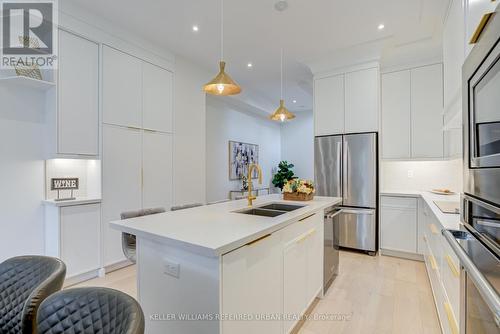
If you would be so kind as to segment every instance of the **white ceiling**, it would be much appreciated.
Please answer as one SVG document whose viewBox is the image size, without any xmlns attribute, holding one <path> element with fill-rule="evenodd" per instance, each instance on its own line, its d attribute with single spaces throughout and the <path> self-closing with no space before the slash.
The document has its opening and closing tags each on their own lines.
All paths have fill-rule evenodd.
<svg viewBox="0 0 500 334">
<path fill-rule="evenodd" d="M 242 100 L 267 112 L 272 112 L 277 106 L 280 93 L 279 69 L 280 47 L 285 49 L 285 96 L 289 109 L 296 111 L 312 109 L 312 77 L 311 68 L 316 71 L 347 62 L 355 63 L 378 55 L 397 63 L 396 59 L 434 52 L 440 48 L 442 24 L 449 0 L 288 0 L 289 8 L 283 12 L 277 12 L 274 8 L 275 0 L 225 0 L 225 57 L 228 73 L 243 87 Z M 191 60 L 216 74 L 220 53 L 220 0 L 63 0 L 72 2 L 106 19 L 111 22 Z M 380 23 L 386 24 L 383 32 L 376 29 Z M 199 26 L 199 31 L 195 34 L 191 27 L 195 24 Z M 253 63 L 253 69 L 246 68 L 248 61 Z"/>
</svg>

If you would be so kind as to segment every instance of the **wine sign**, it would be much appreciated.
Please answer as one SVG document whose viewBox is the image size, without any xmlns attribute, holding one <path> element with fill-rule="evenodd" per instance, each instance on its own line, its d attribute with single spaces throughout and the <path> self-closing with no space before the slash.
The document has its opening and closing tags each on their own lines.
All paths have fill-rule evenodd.
<svg viewBox="0 0 500 334">
<path fill-rule="evenodd" d="M 56 201 L 67 200 L 72 200 L 76 198 L 74 197 L 73 196 L 73 190 L 78 190 L 79 188 L 79 178 L 51 178 L 51 190 L 56 191 L 57 191 L 57 197 Z M 60 191 L 62 190 L 71 190 L 71 196 L 66 198 L 60 198 Z"/>
</svg>

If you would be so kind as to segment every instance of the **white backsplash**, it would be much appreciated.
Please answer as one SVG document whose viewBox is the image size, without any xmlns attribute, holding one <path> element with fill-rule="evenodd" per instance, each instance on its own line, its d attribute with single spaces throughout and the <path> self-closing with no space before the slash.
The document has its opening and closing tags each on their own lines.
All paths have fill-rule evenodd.
<svg viewBox="0 0 500 334">
<path fill-rule="evenodd" d="M 46 199 L 53 199 L 57 198 L 57 191 L 52 191 L 50 188 L 50 178 L 62 178 L 75 177 L 79 178 L 79 189 L 74 191 L 73 195 L 78 198 L 84 197 L 101 198 L 101 165 L 99 160 L 69 159 L 52 159 L 46 161 L 45 169 L 46 175 Z M 61 191 L 61 197 L 70 197 L 70 191 Z"/>
<path fill-rule="evenodd" d="M 411 190 L 422 191 L 438 188 L 446 188 L 456 192 L 461 192 L 463 184 L 462 178 L 463 172 L 462 159 L 455 160 L 439 161 L 381 161 L 380 169 L 381 173 L 380 187 L 381 191 L 407 191 Z"/>
</svg>

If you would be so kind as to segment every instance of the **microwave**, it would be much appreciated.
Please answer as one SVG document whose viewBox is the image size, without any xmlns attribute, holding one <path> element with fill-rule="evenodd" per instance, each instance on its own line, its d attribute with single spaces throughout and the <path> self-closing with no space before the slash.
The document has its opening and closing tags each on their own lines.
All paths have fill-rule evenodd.
<svg viewBox="0 0 500 334">
<path fill-rule="evenodd" d="M 463 65 L 462 73 L 463 79 L 462 93 L 463 98 L 464 142 L 464 193 L 465 193 L 495 205 L 500 205 L 500 16 L 498 10 L 489 21 L 476 44 Z"/>
</svg>

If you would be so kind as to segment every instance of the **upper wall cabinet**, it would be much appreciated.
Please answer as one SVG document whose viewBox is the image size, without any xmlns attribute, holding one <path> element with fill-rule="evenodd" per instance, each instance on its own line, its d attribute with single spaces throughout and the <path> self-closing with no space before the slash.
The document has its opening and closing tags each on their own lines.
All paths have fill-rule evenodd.
<svg viewBox="0 0 500 334">
<path fill-rule="evenodd" d="M 173 76 L 171 72 L 109 47 L 105 46 L 103 50 L 103 118 L 104 123 L 171 133 L 173 131 L 172 118 L 172 102 Z"/>
<path fill-rule="evenodd" d="M 142 107 L 142 60 L 107 46 L 103 46 L 103 72 L 102 76 L 103 86 L 103 123 L 142 128 L 142 117 L 141 113 Z"/>
<path fill-rule="evenodd" d="M 382 158 L 387 159 L 406 159 L 443 158 L 443 98 L 442 75 L 442 64 L 436 64 L 382 75 Z"/>
<path fill-rule="evenodd" d="M 86 39 L 63 30 L 59 30 L 59 65 L 57 85 L 57 107 L 49 108 L 49 135 L 50 139 L 49 150 L 51 157 L 66 156 L 99 156 L 99 48 L 98 44 Z"/>
<path fill-rule="evenodd" d="M 410 133 L 411 119 L 411 72 L 407 70 L 382 75 L 382 85 L 381 89 L 382 95 L 382 108 L 383 112 L 382 119 L 382 157 L 386 159 L 403 159 L 411 157 Z"/>
<path fill-rule="evenodd" d="M 150 129 L 165 132 L 172 132 L 172 101 L 173 79 L 172 73 L 149 63 L 143 62 L 143 127 L 146 129 Z"/>
<path fill-rule="evenodd" d="M 499 4 L 499 0 L 465 0 L 466 10 L 465 12 L 466 16 L 466 32 L 467 54 L 471 50 L 474 44 L 471 41 L 477 32 L 480 31 L 482 21 L 486 18 L 485 16 L 494 12 L 497 5 Z"/>
<path fill-rule="evenodd" d="M 411 71 L 411 121 L 412 157 L 417 158 L 443 158 L 443 95 L 442 64 L 434 65 L 416 68 Z"/>
<path fill-rule="evenodd" d="M 379 72 L 377 67 L 365 70 L 353 72 L 345 74 L 345 133 L 363 132 L 378 131 L 379 125 Z"/>
<path fill-rule="evenodd" d="M 370 68 L 326 77 L 316 78 L 314 82 L 314 100 L 315 136 L 360 132 L 365 132 L 378 131 L 379 127 L 379 72 L 378 67 Z"/>
<path fill-rule="evenodd" d="M 315 80 L 314 89 L 315 131 L 315 135 L 327 135 L 344 133 L 344 75 L 339 75 L 337 76 L 329 77 Z"/>
</svg>

